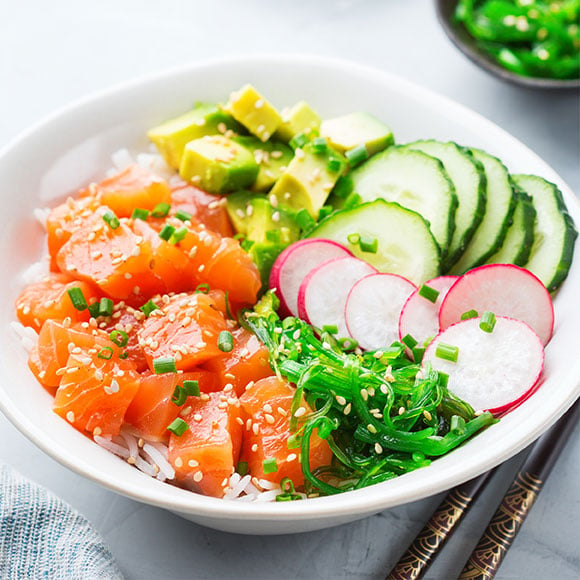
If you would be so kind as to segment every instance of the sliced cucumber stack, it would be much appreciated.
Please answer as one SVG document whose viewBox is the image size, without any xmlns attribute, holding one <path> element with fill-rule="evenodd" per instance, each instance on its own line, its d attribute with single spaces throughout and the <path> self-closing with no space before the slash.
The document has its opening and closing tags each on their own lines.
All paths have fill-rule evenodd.
<svg viewBox="0 0 580 580">
<path fill-rule="evenodd" d="M 568 213 L 561 193 L 557 186 L 539 177 L 531 175 L 514 175 L 513 179 L 517 185 L 531 195 L 536 212 L 536 220 L 534 226 L 534 239 L 529 258 L 524 267 L 536 275 L 551 292 L 557 289 L 566 277 L 571 265 L 577 232 L 572 219 Z"/>
<path fill-rule="evenodd" d="M 405 145 L 411 149 L 421 151 L 440 160 L 454 185 L 455 192 L 458 200 L 458 205 L 455 215 L 455 228 L 444 260 L 442 264 L 442 270 L 448 270 L 459 258 L 485 215 L 486 195 L 485 189 L 486 181 L 483 165 L 455 143 L 451 142 L 444 143 L 433 140 L 424 141 L 418 141 Z"/>
<path fill-rule="evenodd" d="M 486 176 L 486 211 L 482 220 L 460 258 L 453 266 L 450 271 L 454 274 L 461 274 L 472 268 L 484 264 L 502 246 L 512 219 L 516 201 L 508 171 L 501 161 L 485 152 L 477 149 L 470 149 L 471 152 L 476 160 L 480 161 L 484 168 Z"/>
<path fill-rule="evenodd" d="M 387 201 L 395 202 L 422 215 L 429 222 L 431 230 L 441 250 L 441 255 L 445 256 L 454 231 L 455 217 L 457 202 L 453 184 L 440 161 L 419 151 L 410 150 L 403 147 L 391 147 L 375 156 L 352 172 L 350 176 L 354 192 L 359 194 L 363 202 L 372 201 L 381 198 Z"/>
<path fill-rule="evenodd" d="M 501 248 L 487 260 L 488 264 L 500 263 L 524 266 L 529 259 L 534 237 L 534 223 L 536 216 L 536 212 L 531 197 L 516 186 L 516 206 L 513 214 L 512 223 L 508 230 Z"/>
<path fill-rule="evenodd" d="M 396 203 L 379 199 L 359 205 L 354 209 L 338 211 L 326 218 L 310 233 L 308 237 L 329 239 L 338 242 L 350 250 L 353 254 L 369 263 L 381 272 L 398 274 L 417 284 L 437 276 L 439 272 L 439 249 L 426 221 L 421 215 Z M 366 248 L 362 243 L 357 243 L 358 239 L 376 240 L 377 244 L 370 244 L 373 248 Z"/>
</svg>

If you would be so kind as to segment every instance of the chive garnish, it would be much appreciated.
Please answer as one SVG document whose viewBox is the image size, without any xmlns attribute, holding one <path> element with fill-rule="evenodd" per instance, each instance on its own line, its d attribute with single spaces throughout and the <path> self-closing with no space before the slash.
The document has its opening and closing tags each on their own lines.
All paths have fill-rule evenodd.
<svg viewBox="0 0 580 580">
<path fill-rule="evenodd" d="M 225 307 L 227 319 L 228 318 L 232 320 L 236 320 L 235 319 L 231 311 L 229 296 L 229 291 L 225 291 Z"/>
<path fill-rule="evenodd" d="M 334 157 L 333 157 L 328 160 L 327 165 L 327 171 L 331 173 L 335 173 L 341 169 L 342 165 L 341 161 L 338 159 Z"/>
<path fill-rule="evenodd" d="M 488 311 L 484 311 L 481 316 L 481 319 L 479 325 L 480 329 L 488 333 L 492 333 L 494 329 L 496 322 L 496 318 L 493 312 Z"/>
<path fill-rule="evenodd" d="M 419 295 L 433 303 L 435 303 L 440 293 L 439 291 L 426 284 L 422 284 L 418 292 Z"/>
<path fill-rule="evenodd" d="M 361 195 L 355 192 L 351 192 L 346 198 L 342 207 L 343 210 L 350 209 L 356 207 L 362 203 Z"/>
<path fill-rule="evenodd" d="M 174 404 L 178 406 L 182 406 L 186 402 L 187 398 L 187 393 L 184 388 L 176 384 L 171 400 Z"/>
<path fill-rule="evenodd" d="M 128 335 L 126 332 L 119 330 L 113 330 L 109 336 L 110 340 L 115 344 L 120 347 L 126 346 L 128 342 Z"/>
<path fill-rule="evenodd" d="M 304 207 L 295 214 L 294 218 L 296 222 L 302 230 L 307 230 L 314 226 L 316 222 L 315 221 L 310 214 Z"/>
<path fill-rule="evenodd" d="M 465 420 L 458 415 L 452 415 L 450 422 L 450 432 L 457 434 L 462 434 L 465 430 Z"/>
<path fill-rule="evenodd" d="M 293 137 L 292 138 L 289 143 L 290 147 L 295 150 L 299 148 L 301 148 L 308 143 L 308 138 L 306 134 L 302 133 L 298 133 Z"/>
<path fill-rule="evenodd" d="M 476 310 L 472 309 L 471 310 L 464 312 L 461 316 L 461 320 L 467 320 L 469 319 L 478 317 L 478 313 Z"/>
<path fill-rule="evenodd" d="M 184 221 L 189 221 L 192 219 L 193 215 L 185 211 L 180 209 L 175 213 L 175 217 L 180 220 L 186 222 Z"/>
<path fill-rule="evenodd" d="M 318 215 L 318 221 L 320 221 L 329 216 L 334 210 L 335 209 L 331 206 L 329 205 L 325 205 L 320 208 Z"/>
<path fill-rule="evenodd" d="M 438 371 L 438 381 L 439 385 L 445 388 L 447 387 L 449 379 L 449 375 L 448 374 L 441 371 Z"/>
<path fill-rule="evenodd" d="M 116 229 L 120 226 L 120 222 L 118 218 L 114 213 L 112 210 L 107 210 L 104 214 L 103 212 L 102 218 L 112 230 Z"/>
<path fill-rule="evenodd" d="M 104 347 L 97 353 L 97 357 L 101 359 L 109 360 L 112 358 L 113 354 L 113 349 L 114 348 L 106 346 L 108 347 Z"/>
<path fill-rule="evenodd" d="M 402 343 L 406 345 L 409 349 L 411 349 L 415 348 L 418 343 L 418 342 L 412 335 L 408 333 L 401 340 Z"/>
<path fill-rule="evenodd" d="M 246 475 L 249 471 L 249 467 L 248 462 L 244 461 L 239 461 L 237 464 L 236 468 L 236 472 L 242 477 Z"/>
<path fill-rule="evenodd" d="M 89 315 L 93 318 L 97 318 L 99 315 L 99 302 L 97 301 L 95 302 L 94 302 L 88 306 Z"/>
<path fill-rule="evenodd" d="M 210 290 L 210 287 L 208 283 L 202 283 L 197 286 L 194 291 L 195 293 L 199 293 L 208 294 Z"/>
<path fill-rule="evenodd" d="M 330 334 L 337 334 L 338 332 L 338 327 L 335 325 L 325 325 L 322 327 L 322 331 L 327 333 Z"/>
<path fill-rule="evenodd" d="M 328 149 L 328 144 L 326 138 L 322 137 L 317 137 L 311 141 L 312 152 L 316 154 L 321 154 L 325 153 Z"/>
<path fill-rule="evenodd" d="M 361 144 L 345 152 L 345 156 L 349 162 L 350 166 L 353 167 L 359 164 L 364 161 L 369 157 L 367 148 L 365 144 Z"/>
<path fill-rule="evenodd" d="M 150 300 L 139 308 L 145 315 L 148 318 L 154 310 L 160 309 L 159 308 L 150 298 Z"/>
<path fill-rule="evenodd" d="M 100 316 L 112 316 L 113 312 L 113 302 L 110 298 L 102 297 L 99 303 L 98 314 Z"/>
<path fill-rule="evenodd" d="M 227 331 L 221 331 L 218 337 L 217 345 L 220 350 L 224 352 L 231 352 L 233 348 L 233 336 L 231 332 Z"/>
<path fill-rule="evenodd" d="M 377 253 L 378 247 L 378 238 L 364 235 L 361 235 L 359 245 L 362 252 L 369 253 Z"/>
<path fill-rule="evenodd" d="M 149 210 L 141 208 L 135 208 L 132 213 L 131 218 L 134 219 L 147 220 L 150 214 Z"/>
<path fill-rule="evenodd" d="M 168 242 L 173 235 L 175 231 L 175 227 L 172 226 L 168 224 L 166 224 L 162 229 L 159 234 L 159 237 Z"/>
<path fill-rule="evenodd" d="M 358 245 L 360 241 L 360 234 L 356 233 L 352 233 L 348 235 L 347 234 L 347 238 L 348 242 L 354 245 Z"/>
<path fill-rule="evenodd" d="M 422 347 L 417 346 L 411 349 L 413 354 L 413 359 L 415 363 L 421 363 L 426 349 Z"/>
<path fill-rule="evenodd" d="M 351 338 L 340 338 L 338 341 L 340 348 L 346 351 L 355 349 L 358 345 L 358 343 L 355 339 Z"/>
<path fill-rule="evenodd" d="M 188 396 L 200 396 L 200 392 L 199 383 L 197 380 L 183 380 L 183 388 Z"/>
<path fill-rule="evenodd" d="M 183 240 L 186 236 L 188 232 L 188 228 L 184 226 L 174 231 L 170 237 L 169 242 L 174 245 L 178 243 Z"/>
<path fill-rule="evenodd" d="M 119 354 L 119 359 L 120 359 L 124 360 L 128 358 L 129 354 L 128 350 L 123 352 Z"/>
<path fill-rule="evenodd" d="M 67 290 L 67 293 L 73 305 L 76 310 L 82 311 L 88 308 L 88 305 L 82 291 L 79 287 L 74 287 Z"/>
<path fill-rule="evenodd" d="M 180 418 L 176 418 L 166 429 L 171 432 L 177 436 L 182 436 L 189 428 L 188 424 L 184 420 Z"/>
<path fill-rule="evenodd" d="M 448 343 L 440 343 L 436 346 L 435 357 L 452 362 L 457 362 L 458 359 L 459 349 L 457 346 L 446 344 Z"/>
<path fill-rule="evenodd" d="M 171 207 L 169 203 L 160 203 L 155 206 L 151 212 L 151 216 L 156 218 L 160 218 L 165 217 L 168 215 L 170 208 Z"/>
<path fill-rule="evenodd" d="M 268 474 L 277 472 L 278 470 L 277 462 L 275 458 L 271 458 L 263 460 L 262 465 L 264 473 L 264 474 Z"/>
<path fill-rule="evenodd" d="M 175 360 L 173 357 L 160 357 L 153 360 L 154 372 L 157 374 L 176 373 L 177 371 Z"/>
</svg>

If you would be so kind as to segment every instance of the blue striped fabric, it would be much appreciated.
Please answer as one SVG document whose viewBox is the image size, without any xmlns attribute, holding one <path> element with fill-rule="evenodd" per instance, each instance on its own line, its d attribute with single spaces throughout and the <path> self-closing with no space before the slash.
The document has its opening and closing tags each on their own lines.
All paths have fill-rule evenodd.
<svg viewBox="0 0 580 580">
<path fill-rule="evenodd" d="M 46 490 L 26 479 L 6 466 L 0 465 L 0 579 L 5 580 L 122 580 L 122 575 L 103 541 L 86 519 L 64 502 Z"/>
</svg>

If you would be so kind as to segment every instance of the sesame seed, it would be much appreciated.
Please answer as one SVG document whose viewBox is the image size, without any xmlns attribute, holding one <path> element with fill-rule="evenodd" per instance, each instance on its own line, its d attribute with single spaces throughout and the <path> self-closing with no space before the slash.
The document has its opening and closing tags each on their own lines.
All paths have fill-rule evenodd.
<svg viewBox="0 0 580 580">
<path fill-rule="evenodd" d="M 433 420 L 432 419 L 432 416 L 430 412 L 428 410 L 424 410 L 423 413 L 424 417 L 429 421 Z"/>
<path fill-rule="evenodd" d="M 269 197 L 270 205 L 271 203 L 272 207 L 277 208 L 278 206 L 278 201 L 277 197 L 273 194 L 272 193 Z"/>
<path fill-rule="evenodd" d="M 528 31 L 530 27 L 527 18 L 524 16 L 519 16 L 516 21 L 516 22 L 515 26 L 517 30 L 523 32 Z"/>
<path fill-rule="evenodd" d="M 367 426 L 367 430 L 371 433 L 376 434 L 378 432 L 375 426 L 371 424 L 368 424 Z"/>
<path fill-rule="evenodd" d="M 296 460 L 297 459 L 297 455 L 294 453 L 290 453 L 287 457 L 287 462 L 291 462 Z"/>
<path fill-rule="evenodd" d="M 383 449 L 381 445 L 377 442 L 376 444 L 375 442 L 374 448 L 376 453 L 379 454 L 383 453 Z"/>
<path fill-rule="evenodd" d="M 272 219 L 273 222 L 279 222 L 281 217 L 279 211 L 275 211 L 272 215 L 271 219 Z"/>
<path fill-rule="evenodd" d="M 218 408 L 222 409 L 226 409 L 228 405 L 229 404 L 225 401 L 218 403 Z"/>
<path fill-rule="evenodd" d="M 183 461 L 181 457 L 177 457 L 175 461 L 175 466 L 179 468 L 181 468 L 183 465 Z"/>
<path fill-rule="evenodd" d="M 334 397 L 336 398 L 334 399 L 338 402 L 337 403 L 343 406 L 346 405 L 346 399 L 342 396 L 338 395 Z"/>
<path fill-rule="evenodd" d="M 196 422 L 200 422 L 202 419 L 202 415 L 198 413 L 194 414 L 193 418 Z"/>
<path fill-rule="evenodd" d="M 193 479 L 196 482 L 200 482 L 203 478 L 203 473 L 200 471 L 199 471 L 194 474 Z"/>
<path fill-rule="evenodd" d="M 363 388 L 360 391 L 361 396 L 365 402 L 366 401 L 368 400 L 368 396 L 369 394 L 367 390 Z"/>
<path fill-rule="evenodd" d="M 102 433 L 102 429 L 98 426 L 93 429 L 93 436 L 100 436 Z"/>
<path fill-rule="evenodd" d="M 241 425 L 243 426 L 244 424 L 244 422 L 242 418 L 240 417 L 236 417 L 236 422 Z"/>
<path fill-rule="evenodd" d="M 198 272 L 202 273 L 205 268 L 205 264 L 201 264 L 198 268 Z"/>
<path fill-rule="evenodd" d="M 254 106 L 257 110 L 258 109 L 262 108 L 264 104 L 264 100 L 263 99 L 259 99 L 255 101 Z"/>
<path fill-rule="evenodd" d="M 188 461 L 188 466 L 194 468 L 199 466 L 199 462 L 197 460 L 193 459 L 192 459 Z"/>
<path fill-rule="evenodd" d="M 250 430 L 252 426 L 252 420 L 250 417 L 246 422 L 246 430 Z"/>
<path fill-rule="evenodd" d="M 405 413 L 405 407 L 401 406 L 398 410 L 398 414 L 401 415 Z"/>
<path fill-rule="evenodd" d="M 258 446 L 255 442 L 251 447 L 251 451 L 254 452 L 256 452 L 258 450 Z"/>
<path fill-rule="evenodd" d="M 281 407 L 277 407 L 277 410 L 280 415 L 284 417 L 286 417 L 288 414 L 288 412 L 284 409 Z"/>
<path fill-rule="evenodd" d="M 305 153 L 304 152 L 301 148 L 297 148 L 295 151 L 295 157 L 300 160 L 304 158 L 305 157 Z"/>
<path fill-rule="evenodd" d="M 259 424 L 257 423 L 253 423 L 252 428 L 253 433 L 256 435 L 258 435 L 259 431 Z"/>
<path fill-rule="evenodd" d="M 75 420 L 75 416 L 73 411 L 68 411 L 66 414 L 66 419 L 71 423 L 73 423 Z"/>
<path fill-rule="evenodd" d="M 548 59 L 550 55 L 548 51 L 545 49 L 543 48 L 537 51 L 537 57 L 541 60 L 546 60 Z"/>
<path fill-rule="evenodd" d="M 265 419 L 268 424 L 274 424 L 275 420 L 275 419 L 273 416 L 273 415 L 266 413 L 264 416 Z"/>
<path fill-rule="evenodd" d="M 306 414 L 307 411 L 306 410 L 304 407 L 300 407 L 294 412 L 294 416 L 298 418 Z"/>
<path fill-rule="evenodd" d="M 344 407 L 343 413 L 345 416 L 350 414 L 352 407 L 351 403 L 348 403 L 345 408 Z"/>
</svg>

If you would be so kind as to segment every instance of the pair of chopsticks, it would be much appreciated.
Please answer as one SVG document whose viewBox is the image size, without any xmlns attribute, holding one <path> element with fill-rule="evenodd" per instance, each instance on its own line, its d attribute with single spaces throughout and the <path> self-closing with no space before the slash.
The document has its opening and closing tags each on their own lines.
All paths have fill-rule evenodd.
<svg viewBox="0 0 580 580">
<path fill-rule="evenodd" d="M 577 422 L 580 411 L 579 399 L 561 419 L 534 443 L 526 459 L 460 574 L 459 580 L 485 580 L 495 576 L 507 552 L 536 499 Z M 387 576 L 385 580 L 414 580 L 421 578 L 496 470 L 492 470 L 451 490 L 395 566 Z"/>
</svg>

